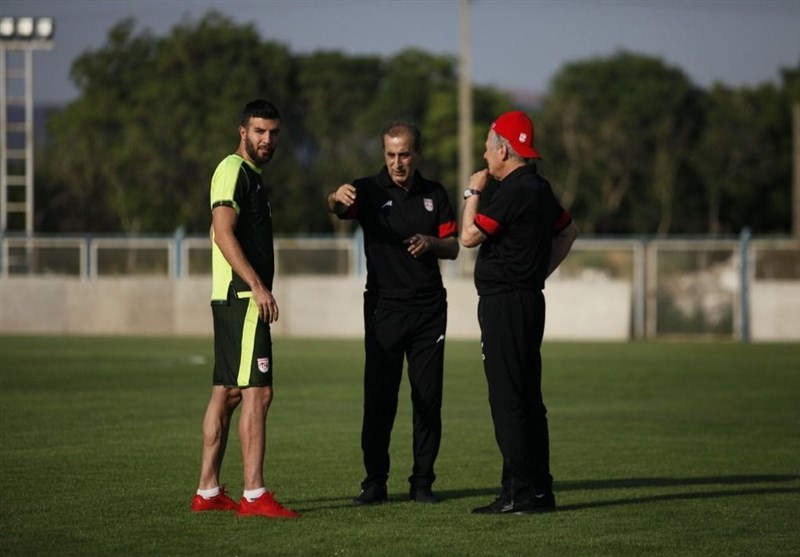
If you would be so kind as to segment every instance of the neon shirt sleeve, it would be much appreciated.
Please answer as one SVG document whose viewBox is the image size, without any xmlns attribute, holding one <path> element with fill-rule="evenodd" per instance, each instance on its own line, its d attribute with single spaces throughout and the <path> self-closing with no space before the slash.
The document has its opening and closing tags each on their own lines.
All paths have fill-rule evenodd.
<svg viewBox="0 0 800 557">
<path fill-rule="evenodd" d="M 216 207 L 221 205 L 233 207 L 237 214 L 240 212 L 240 206 L 236 199 L 237 183 L 243 160 L 239 157 L 235 155 L 230 155 L 223 160 L 218 166 L 212 178 L 211 186 L 210 201 L 212 210 Z"/>
</svg>

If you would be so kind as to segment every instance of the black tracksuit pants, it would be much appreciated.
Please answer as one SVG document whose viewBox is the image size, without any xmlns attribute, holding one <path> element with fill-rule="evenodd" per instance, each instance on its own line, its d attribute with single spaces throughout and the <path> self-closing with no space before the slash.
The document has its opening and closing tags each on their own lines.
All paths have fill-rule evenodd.
<svg viewBox="0 0 800 557">
<path fill-rule="evenodd" d="M 407 358 L 413 413 L 413 468 L 409 481 L 413 487 L 430 487 L 435 480 L 434 465 L 440 446 L 442 425 L 441 420 L 444 351 L 446 326 L 446 303 L 436 312 L 405 312 L 376 307 L 374 302 L 365 298 L 364 311 L 365 335 L 364 408 L 361 441 L 366 476 L 361 487 L 386 484 L 390 468 L 389 448 L 392 429 L 398 405 L 398 395 L 405 357 Z"/>
<path fill-rule="evenodd" d="M 503 470 L 502 475 L 503 497 L 510 501 L 523 502 L 537 493 L 548 493 L 552 491 L 552 479 L 549 466 L 549 438 L 547 418 L 541 390 L 542 365 L 540 352 L 545 320 L 545 301 L 542 291 L 517 290 L 505 293 L 480 297 L 478 309 L 485 374 L 487 379 L 491 411 L 497 443 L 503 458 Z"/>
</svg>

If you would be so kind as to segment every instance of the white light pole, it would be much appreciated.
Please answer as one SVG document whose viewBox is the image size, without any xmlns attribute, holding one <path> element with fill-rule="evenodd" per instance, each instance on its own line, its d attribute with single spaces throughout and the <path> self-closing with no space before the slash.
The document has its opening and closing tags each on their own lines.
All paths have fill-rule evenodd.
<svg viewBox="0 0 800 557">
<path fill-rule="evenodd" d="M 34 50 L 49 50 L 53 48 L 54 20 L 49 17 L 14 17 L 2 16 L 0 20 L 0 145 L 0 226 L 0 234 L 10 230 L 24 230 L 27 236 L 32 236 L 34 215 L 34 163 L 33 88 L 33 67 L 32 54 Z M 22 53 L 23 66 L 8 64 L 14 54 Z M 16 119 L 18 112 L 9 113 L 9 108 L 24 106 L 24 119 Z M 18 226 L 18 219 L 10 222 L 9 215 L 20 214 L 24 216 L 24 226 Z M 11 161 L 17 162 L 12 169 L 8 167 Z"/>
<path fill-rule="evenodd" d="M 459 153 L 457 198 L 459 202 L 459 216 L 462 211 L 464 202 L 461 193 L 467 186 L 472 170 L 472 125 L 473 121 L 471 71 L 470 40 L 470 19 L 469 6 L 470 0 L 460 0 L 460 43 L 458 101 L 459 112 L 458 121 Z M 468 258 L 460 257 L 463 275 Z"/>
</svg>

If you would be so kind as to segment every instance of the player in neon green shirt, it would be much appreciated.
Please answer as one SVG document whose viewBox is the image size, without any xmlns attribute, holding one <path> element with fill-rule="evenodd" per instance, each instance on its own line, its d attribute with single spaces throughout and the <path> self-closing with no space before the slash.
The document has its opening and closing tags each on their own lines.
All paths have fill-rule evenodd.
<svg viewBox="0 0 800 557">
<path fill-rule="evenodd" d="M 271 208 L 262 177 L 262 167 L 271 160 L 278 143 L 281 122 L 278 110 L 269 101 L 255 100 L 246 105 L 242 115 L 239 148 L 219 164 L 212 179 L 211 196 L 213 254 L 212 258 L 213 280 L 211 301 L 214 325 L 215 359 L 212 392 L 203 423 L 203 446 L 200 481 L 191 505 L 193 511 L 220 510 L 236 510 L 239 515 L 258 515 L 293 519 L 300 514 L 281 506 L 265 487 L 263 470 L 267 413 L 272 399 L 273 362 L 270 324 L 278 320 L 279 310 L 273 294 L 274 259 Z M 238 504 L 226 494 L 218 481 L 233 412 L 241 404 L 239 429 L 244 471 L 244 495 Z"/>
</svg>

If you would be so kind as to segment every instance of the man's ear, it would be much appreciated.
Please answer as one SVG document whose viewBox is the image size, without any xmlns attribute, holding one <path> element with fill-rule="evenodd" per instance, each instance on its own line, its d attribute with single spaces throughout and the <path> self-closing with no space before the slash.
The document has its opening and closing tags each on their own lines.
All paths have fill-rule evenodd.
<svg viewBox="0 0 800 557">
<path fill-rule="evenodd" d="M 509 156 L 509 152 L 508 147 L 504 144 L 500 144 L 497 149 L 499 157 L 502 161 L 504 161 L 508 160 Z"/>
</svg>

